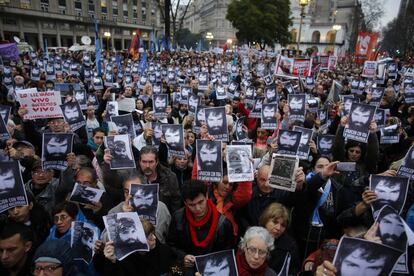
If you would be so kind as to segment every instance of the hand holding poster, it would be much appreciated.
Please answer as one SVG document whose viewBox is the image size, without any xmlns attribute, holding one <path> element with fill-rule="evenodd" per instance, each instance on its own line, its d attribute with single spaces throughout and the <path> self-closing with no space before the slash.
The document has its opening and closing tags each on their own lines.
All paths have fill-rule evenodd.
<svg viewBox="0 0 414 276">
<path fill-rule="evenodd" d="M 115 251 L 115 255 L 117 260 L 122 260 L 134 252 L 139 251 L 144 251 L 148 252 L 149 248 L 143 227 L 137 213 L 135 212 L 124 212 L 120 213 L 108 214 L 107 216 L 103 216 L 105 227 L 108 233 L 109 240 L 114 242 Z"/>
<path fill-rule="evenodd" d="M 201 275 L 206 276 L 220 275 L 224 276 L 237 276 L 238 274 L 236 262 L 233 250 L 226 250 L 224 251 L 216 252 L 204 255 L 195 256 L 195 262 L 197 270 Z"/>
<path fill-rule="evenodd" d="M 135 130 L 133 118 L 132 113 L 116 116 L 111 116 L 110 118 L 112 123 L 114 123 L 116 131 L 119 135 L 123 135 L 125 134 L 129 135 L 131 139 L 135 139 Z"/>
<path fill-rule="evenodd" d="M 205 117 L 209 134 L 211 135 L 217 140 L 227 141 L 228 139 L 228 135 L 227 120 L 225 108 L 226 107 L 222 106 L 220 107 L 216 107 L 206 108 L 204 109 L 205 113 Z"/>
<path fill-rule="evenodd" d="M 305 101 L 306 103 L 306 94 L 290 94 L 288 95 L 289 109 L 289 120 L 290 122 L 299 121 L 303 122 L 305 118 L 306 108 Z"/>
<path fill-rule="evenodd" d="M 70 133 L 43 133 L 42 146 L 42 167 L 44 170 L 49 169 L 65 170 L 68 164 L 67 159 L 67 155 L 72 152 L 73 143 L 74 135 Z"/>
<path fill-rule="evenodd" d="M 365 104 L 353 103 L 350 112 L 349 121 L 343 132 L 344 137 L 350 139 L 363 143 L 367 143 L 368 138 L 370 131 L 370 125 L 374 117 L 375 113 L 376 107 Z"/>
<path fill-rule="evenodd" d="M 22 108 L 26 108 L 28 112 L 22 119 L 28 120 L 50 118 L 58 118 L 62 117 L 62 112 L 59 107 L 61 104 L 61 96 L 59 91 L 37 92 L 36 88 L 27 89 L 16 91 L 17 100 L 20 104 Z"/>
<path fill-rule="evenodd" d="M 285 155 L 277 154 L 273 154 L 270 168 L 269 173 L 269 184 L 272 188 L 294 192 L 296 188 L 295 173 L 298 167 L 299 161 L 298 157 L 294 157 Z"/>
<path fill-rule="evenodd" d="M 69 201 L 75 202 L 86 205 L 87 204 L 95 205 L 99 202 L 104 192 L 104 190 L 99 189 L 76 183 L 75 183 L 74 187 L 70 196 Z"/>
<path fill-rule="evenodd" d="M 248 145 L 228 145 L 226 148 L 227 154 L 226 158 L 227 162 L 227 167 L 229 182 L 234 182 L 253 181 L 254 178 L 253 165 L 250 159 L 252 156 L 252 147 Z"/>
<path fill-rule="evenodd" d="M 173 155 L 182 157 L 186 157 L 185 152 L 184 143 L 185 145 L 184 137 L 184 133 L 183 126 L 181 125 L 168 124 L 164 124 L 161 126 L 165 141 L 168 147 L 169 154 L 172 156 Z"/>
<path fill-rule="evenodd" d="M 382 128 L 380 132 L 381 133 L 380 138 L 380 144 L 395 144 L 399 143 L 400 136 L 399 132 L 399 128 L 400 128 L 398 124 L 394 124 L 396 125 L 391 125 L 387 127 Z"/>
<path fill-rule="evenodd" d="M 410 147 L 402 163 L 397 172 L 397 175 L 408 177 L 410 179 L 414 179 L 414 145 Z"/>
<path fill-rule="evenodd" d="M 278 154 L 283 154 L 287 155 L 296 156 L 300 144 L 301 138 L 302 133 L 299 131 L 279 130 L 278 139 Z"/>
<path fill-rule="evenodd" d="M 74 260 L 82 260 L 89 264 L 92 261 L 95 250 L 95 244 L 98 239 L 99 235 L 99 229 L 91 224 L 84 222 L 78 221 L 74 221 L 71 225 L 71 246 L 73 250 L 74 256 Z"/>
<path fill-rule="evenodd" d="M 346 276 L 364 276 L 371 275 L 369 276 L 378 275 L 385 276 L 391 274 L 396 263 L 402 252 L 383 244 L 362 239 L 352 238 L 344 236 L 341 239 L 334 258 L 333 263 L 337 270 L 337 275 Z"/>
<path fill-rule="evenodd" d="M 196 140 L 197 158 L 197 179 L 205 181 L 212 181 L 217 182 L 221 180 L 223 176 L 223 168 L 221 144 L 221 141 L 200 140 L 198 139 Z"/>
<path fill-rule="evenodd" d="M 276 114 L 278 110 L 278 108 L 277 104 L 264 104 L 262 105 L 261 124 L 261 128 L 266 129 L 270 129 L 272 130 L 277 128 L 277 121 Z"/>
<path fill-rule="evenodd" d="M 65 120 L 69 125 L 72 131 L 76 131 L 78 129 L 86 125 L 86 121 L 84 117 L 82 112 L 81 107 L 77 101 L 70 101 L 72 102 L 67 102 L 61 105 L 60 106 L 63 116 Z"/>
<path fill-rule="evenodd" d="M 112 157 L 110 164 L 110 169 L 116 169 L 135 168 L 136 166 L 131 146 L 130 138 L 128 134 L 123 134 L 125 135 L 105 136 L 104 139 L 105 145 L 109 150 Z"/>
<path fill-rule="evenodd" d="M 17 206 L 24 206 L 28 205 L 28 201 L 20 169 L 20 164 L 16 161 L 8 161 L 4 162 L 0 162 L 0 213 Z"/>
<path fill-rule="evenodd" d="M 159 183 L 155 184 L 131 184 L 130 189 L 130 204 L 137 212 L 140 217 L 147 219 L 155 226 L 157 223 L 157 216 L 156 216 L 158 208 L 159 198 Z"/>
<path fill-rule="evenodd" d="M 313 130 L 311 129 L 294 126 L 293 129 L 293 131 L 298 131 L 302 133 L 300 142 L 299 147 L 297 153 L 298 157 L 302 160 L 308 160 L 310 148 L 310 146 L 309 144 L 312 139 L 313 135 Z"/>
<path fill-rule="evenodd" d="M 376 70 L 377 62 L 373 61 L 365 61 L 364 64 L 363 70 L 361 75 L 364 77 L 369 78 L 374 78 L 376 74 Z"/>
</svg>

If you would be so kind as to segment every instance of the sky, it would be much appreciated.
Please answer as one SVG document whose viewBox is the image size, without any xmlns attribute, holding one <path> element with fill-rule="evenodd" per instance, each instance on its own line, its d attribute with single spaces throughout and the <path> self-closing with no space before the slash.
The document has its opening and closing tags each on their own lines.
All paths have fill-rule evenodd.
<svg viewBox="0 0 414 276">
<path fill-rule="evenodd" d="M 380 21 L 380 28 L 381 30 L 383 26 L 384 27 L 398 15 L 398 13 L 400 5 L 400 0 L 382 0 L 384 7 L 383 5 L 384 14 Z M 369 0 L 363 0 L 366 1 L 371 1 Z"/>
</svg>

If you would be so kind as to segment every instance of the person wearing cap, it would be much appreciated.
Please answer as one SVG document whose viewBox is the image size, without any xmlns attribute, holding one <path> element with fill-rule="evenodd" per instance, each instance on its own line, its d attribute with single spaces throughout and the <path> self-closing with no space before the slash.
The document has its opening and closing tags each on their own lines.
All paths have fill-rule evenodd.
<svg viewBox="0 0 414 276">
<path fill-rule="evenodd" d="M 32 271 L 33 275 L 42 275 L 65 276 L 80 276 L 84 275 L 77 268 L 73 259 L 73 252 L 71 247 L 69 243 L 63 240 L 49 240 L 40 245 L 36 251 L 33 258 L 33 267 Z"/>
<path fill-rule="evenodd" d="M 33 236 L 30 228 L 22 223 L 12 222 L 7 222 L 2 229 L 0 233 L 0 275 L 5 276 L 11 275 L 18 276 L 23 276 L 30 275 L 30 265 L 32 253 L 32 248 Z"/>
<path fill-rule="evenodd" d="M 33 165 L 31 169 L 31 175 L 32 179 L 25 183 L 25 187 L 27 192 L 33 195 L 38 203 L 44 207 L 46 211 L 51 211 L 55 204 L 55 196 L 56 190 L 59 184 L 59 179 L 54 178 L 54 174 L 53 170 L 43 170 L 42 168 L 41 161 L 36 161 Z"/>
</svg>

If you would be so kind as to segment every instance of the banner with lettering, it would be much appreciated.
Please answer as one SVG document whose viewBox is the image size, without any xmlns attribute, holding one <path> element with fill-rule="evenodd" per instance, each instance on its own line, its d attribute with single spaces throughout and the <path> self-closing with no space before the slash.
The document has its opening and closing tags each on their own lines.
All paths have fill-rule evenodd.
<svg viewBox="0 0 414 276">
<path fill-rule="evenodd" d="M 22 90 L 16 92 L 17 99 L 20 103 L 21 107 L 26 108 L 28 112 L 23 118 L 31 120 L 36 119 L 52 118 L 56 118 L 63 117 L 62 112 L 60 107 L 61 103 L 61 98 L 60 91 L 54 91 L 38 92 L 36 88 L 31 88 Z"/>
<path fill-rule="evenodd" d="M 294 59 L 293 67 L 292 71 L 292 75 L 297 76 L 303 76 L 301 77 L 311 76 L 312 62 L 312 60 L 310 59 Z"/>
</svg>

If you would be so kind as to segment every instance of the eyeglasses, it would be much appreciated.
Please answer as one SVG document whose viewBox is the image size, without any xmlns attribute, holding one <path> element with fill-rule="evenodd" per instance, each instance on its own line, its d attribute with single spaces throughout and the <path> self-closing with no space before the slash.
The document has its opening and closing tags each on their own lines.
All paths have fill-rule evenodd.
<svg viewBox="0 0 414 276">
<path fill-rule="evenodd" d="M 48 173 L 48 171 L 38 170 L 37 171 L 33 171 L 33 175 L 42 175 L 43 173 L 43 175 Z"/>
<path fill-rule="evenodd" d="M 257 254 L 258 254 L 258 256 L 262 258 L 266 256 L 268 253 L 268 251 L 266 250 L 264 250 L 252 247 L 247 247 L 247 252 L 248 254 L 253 256 Z"/>
<path fill-rule="evenodd" d="M 59 216 L 54 216 L 53 219 L 54 223 L 58 223 L 60 221 L 65 221 L 70 217 L 66 215 L 61 215 Z"/>
<path fill-rule="evenodd" d="M 43 271 L 45 275 L 52 275 L 52 273 L 56 270 L 62 266 L 60 265 L 47 265 L 49 266 L 40 267 L 40 266 L 32 268 L 32 274 L 35 275 L 39 275 L 41 271 Z"/>
</svg>

